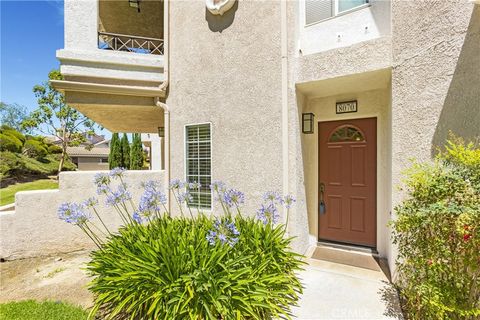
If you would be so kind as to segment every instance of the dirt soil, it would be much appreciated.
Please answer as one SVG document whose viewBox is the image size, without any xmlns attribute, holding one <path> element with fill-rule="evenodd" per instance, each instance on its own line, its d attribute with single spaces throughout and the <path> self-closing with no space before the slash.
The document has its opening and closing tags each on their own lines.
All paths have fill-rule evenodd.
<svg viewBox="0 0 480 320">
<path fill-rule="evenodd" d="M 87 308 L 92 306 L 92 296 L 88 290 L 87 286 L 90 280 L 86 274 L 85 267 L 89 259 L 87 252 L 75 252 L 77 253 L 62 254 L 52 257 L 42 257 L 8 261 L 0 263 L 0 303 L 10 301 L 26 300 L 30 299 L 43 300 L 64 301 Z"/>
</svg>

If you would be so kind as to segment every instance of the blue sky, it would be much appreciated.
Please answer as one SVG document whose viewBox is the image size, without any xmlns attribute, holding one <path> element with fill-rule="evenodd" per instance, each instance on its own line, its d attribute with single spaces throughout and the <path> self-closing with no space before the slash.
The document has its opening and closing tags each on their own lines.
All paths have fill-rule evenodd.
<svg viewBox="0 0 480 320">
<path fill-rule="evenodd" d="M 30 110 L 35 109 L 37 105 L 32 89 L 34 85 L 46 81 L 49 71 L 59 67 L 59 63 L 55 57 L 55 51 L 63 47 L 63 1 L 10 1 L 0 0 L 1 14 L 1 101 L 8 103 L 17 103 L 25 106 Z"/>
<path fill-rule="evenodd" d="M 1 50 L 0 101 L 7 103 L 17 103 L 26 107 L 29 112 L 37 108 L 37 102 L 32 90 L 33 86 L 47 80 L 49 71 L 53 69 L 59 68 L 59 63 L 55 56 L 55 51 L 64 47 L 64 31 L 63 0 L 39 0 L 33 1 L 11 0 L 0 0 L 1 42 Z M 102 133 L 111 136 L 105 129 Z"/>
</svg>

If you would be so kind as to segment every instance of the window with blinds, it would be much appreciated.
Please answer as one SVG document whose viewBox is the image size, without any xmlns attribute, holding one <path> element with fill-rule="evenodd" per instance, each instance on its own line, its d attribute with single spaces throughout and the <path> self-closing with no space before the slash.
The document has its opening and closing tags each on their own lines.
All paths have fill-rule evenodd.
<svg viewBox="0 0 480 320">
<path fill-rule="evenodd" d="M 190 206 L 205 209 L 211 209 L 212 197 L 212 193 L 210 188 L 211 180 L 211 131 L 210 124 L 203 124 L 199 125 L 186 126 L 186 178 L 187 182 L 192 183 L 196 182 L 201 184 L 201 188 L 198 190 L 190 190 L 193 199 L 190 203 Z"/>
<path fill-rule="evenodd" d="M 331 17 L 335 15 L 334 6 L 336 0 L 305 0 L 305 11 L 306 25 L 311 24 Z"/>
<path fill-rule="evenodd" d="M 366 4 L 370 1 L 366 0 L 305 0 L 305 13 L 306 25 L 318 22 L 334 16 L 341 13 L 355 8 Z"/>
</svg>

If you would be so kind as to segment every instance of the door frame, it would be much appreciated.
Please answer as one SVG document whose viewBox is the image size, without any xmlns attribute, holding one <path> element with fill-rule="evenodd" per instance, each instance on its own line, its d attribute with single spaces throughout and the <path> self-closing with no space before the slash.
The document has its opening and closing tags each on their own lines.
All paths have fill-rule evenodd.
<svg viewBox="0 0 480 320">
<path fill-rule="evenodd" d="M 374 225 L 375 246 L 373 247 L 363 245 L 359 244 L 355 244 L 347 242 L 335 241 L 320 239 L 320 219 L 318 215 L 318 210 L 320 195 L 319 183 L 320 181 L 320 148 L 318 147 L 317 154 L 317 175 L 316 179 L 317 193 L 317 205 L 316 209 L 317 213 L 317 242 L 329 242 L 343 245 L 374 249 L 376 250 L 378 246 L 378 239 L 379 241 L 378 232 L 379 232 L 378 227 L 379 214 L 378 210 L 379 206 L 378 201 L 378 191 L 379 177 L 378 172 L 379 160 L 378 145 L 379 137 L 378 124 L 379 118 L 376 114 L 375 116 L 370 116 L 350 117 L 338 119 L 333 119 L 317 120 L 317 127 L 318 133 L 316 134 L 317 142 L 317 146 L 319 147 L 320 136 L 320 127 L 321 123 L 337 122 L 344 121 L 352 121 L 364 119 L 375 119 L 375 157 L 376 161 L 374 175 L 375 173 L 375 190 L 374 194 L 375 198 L 374 200 L 375 208 L 375 227 Z"/>
</svg>

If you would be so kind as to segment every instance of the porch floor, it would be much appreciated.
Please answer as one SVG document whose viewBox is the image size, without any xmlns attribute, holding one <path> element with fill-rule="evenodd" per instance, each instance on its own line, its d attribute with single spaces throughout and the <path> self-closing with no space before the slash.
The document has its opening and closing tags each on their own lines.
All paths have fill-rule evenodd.
<svg viewBox="0 0 480 320">
<path fill-rule="evenodd" d="M 374 270 L 322 260 L 308 259 L 308 266 L 299 274 L 305 289 L 298 306 L 294 308 L 293 313 L 296 319 L 308 320 L 327 319 L 403 319 L 399 305 L 397 293 L 391 285 L 386 275 L 380 270 Z"/>
</svg>

